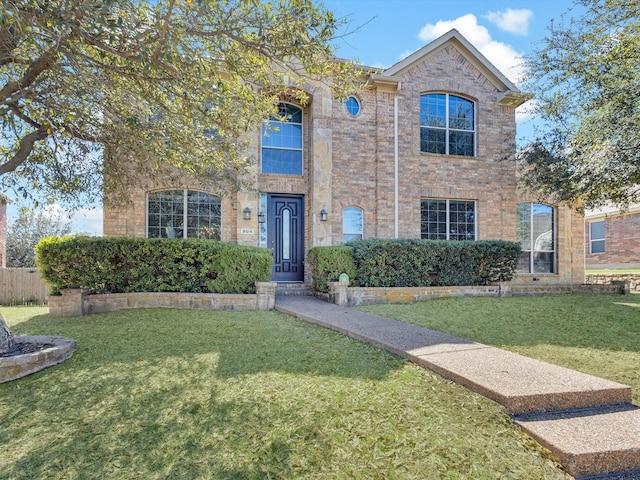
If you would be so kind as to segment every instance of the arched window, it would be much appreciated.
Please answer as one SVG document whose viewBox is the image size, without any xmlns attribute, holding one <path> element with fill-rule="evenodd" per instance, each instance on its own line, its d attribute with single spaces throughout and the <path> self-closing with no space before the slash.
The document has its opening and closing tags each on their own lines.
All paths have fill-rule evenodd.
<svg viewBox="0 0 640 480">
<path fill-rule="evenodd" d="M 283 103 L 279 105 L 279 116 L 272 116 L 268 123 L 263 126 L 262 133 L 262 144 L 261 169 L 262 173 L 302 175 L 303 171 L 303 138 L 302 111 L 298 106 Z"/>
<path fill-rule="evenodd" d="M 152 192 L 148 194 L 147 208 L 148 212 L 147 221 L 147 238 L 206 238 L 220 240 L 221 224 L 221 205 L 220 198 L 203 192 L 179 189 Z"/>
<path fill-rule="evenodd" d="M 553 207 L 542 204 L 525 202 L 517 204 L 517 236 L 522 248 L 522 254 L 517 270 L 522 273 L 555 273 L 555 217 Z"/>
<path fill-rule="evenodd" d="M 420 126 L 421 148 L 422 152 L 450 155 L 475 156 L 475 106 L 474 102 L 458 96 L 442 93 L 430 93 L 421 95 L 420 104 Z"/>
<path fill-rule="evenodd" d="M 363 239 L 363 210 L 357 207 L 348 207 L 343 210 L 343 243 L 346 243 L 352 240 L 359 240 Z"/>
</svg>

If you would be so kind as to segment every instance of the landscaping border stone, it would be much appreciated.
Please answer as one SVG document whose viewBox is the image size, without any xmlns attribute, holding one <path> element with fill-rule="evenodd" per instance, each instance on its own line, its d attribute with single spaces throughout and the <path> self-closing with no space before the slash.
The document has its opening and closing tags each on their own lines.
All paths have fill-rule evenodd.
<svg viewBox="0 0 640 480">
<path fill-rule="evenodd" d="M 89 295 L 86 289 L 64 289 L 61 296 L 50 296 L 48 300 L 49 313 L 54 316 L 63 316 L 67 317 L 109 312 L 125 309 L 140 308 L 171 308 L 244 311 L 255 310 L 272 310 L 275 306 L 275 293 L 277 284 L 272 282 L 256 282 L 256 294 L 220 294 L 204 293 L 148 292 L 124 293 Z"/>
</svg>

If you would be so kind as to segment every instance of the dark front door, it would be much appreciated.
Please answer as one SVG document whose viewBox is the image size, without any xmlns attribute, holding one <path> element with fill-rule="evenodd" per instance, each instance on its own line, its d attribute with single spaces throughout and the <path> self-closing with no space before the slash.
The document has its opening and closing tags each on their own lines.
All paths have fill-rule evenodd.
<svg viewBox="0 0 640 480">
<path fill-rule="evenodd" d="M 267 210 L 268 214 L 268 246 L 273 250 L 274 264 L 272 275 L 272 281 L 281 282 L 299 282 L 304 280 L 304 270 L 303 266 L 304 252 L 304 245 L 303 241 L 304 231 L 303 219 L 304 215 L 303 196 L 292 196 L 269 194 Z"/>
</svg>

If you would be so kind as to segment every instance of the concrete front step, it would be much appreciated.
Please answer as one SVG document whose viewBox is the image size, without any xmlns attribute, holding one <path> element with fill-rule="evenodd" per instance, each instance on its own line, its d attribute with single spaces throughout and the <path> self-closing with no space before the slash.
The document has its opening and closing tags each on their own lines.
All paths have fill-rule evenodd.
<svg viewBox="0 0 640 480">
<path fill-rule="evenodd" d="M 485 345 L 475 343 L 467 345 L 459 344 L 448 346 L 442 344 L 415 349 L 407 352 L 411 360 L 502 404 L 510 414 L 571 410 L 609 405 L 632 403 L 631 387 L 614 382 Z"/>
<path fill-rule="evenodd" d="M 627 404 L 600 408 L 518 416 L 514 417 L 515 422 L 531 436 L 555 455 L 563 466 L 576 478 L 585 478 L 601 475 L 619 473 L 604 478 L 636 479 L 640 478 L 640 409 L 634 405 Z"/>
</svg>

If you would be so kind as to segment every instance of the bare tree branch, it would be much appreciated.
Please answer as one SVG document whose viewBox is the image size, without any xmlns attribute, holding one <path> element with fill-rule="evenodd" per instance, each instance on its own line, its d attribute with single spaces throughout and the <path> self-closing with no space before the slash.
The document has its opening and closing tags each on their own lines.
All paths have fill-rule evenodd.
<svg viewBox="0 0 640 480">
<path fill-rule="evenodd" d="M 27 160 L 33 149 L 36 142 L 43 140 L 48 136 L 47 130 L 43 127 L 24 136 L 20 141 L 20 145 L 16 153 L 6 162 L 0 166 L 0 175 L 14 171 Z"/>
<path fill-rule="evenodd" d="M 49 69 L 55 64 L 56 54 L 52 49 L 44 53 L 29 66 L 21 79 L 13 82 L 8 82 L 0 91 L 0 101 L 4 102 L 7 99 L 13 94 L 26 87 L 32 84 L 40 74 Z"/>
</svg>

